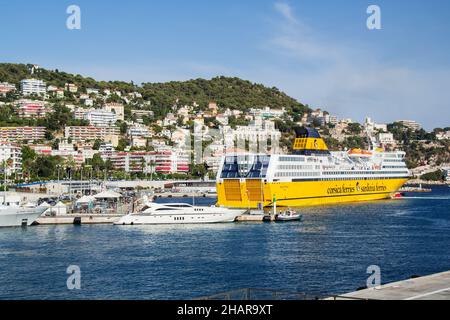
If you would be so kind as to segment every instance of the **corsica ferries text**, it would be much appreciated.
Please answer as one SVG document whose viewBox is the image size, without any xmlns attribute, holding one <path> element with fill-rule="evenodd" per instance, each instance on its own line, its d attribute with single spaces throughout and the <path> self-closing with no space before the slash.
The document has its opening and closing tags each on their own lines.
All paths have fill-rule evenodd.
<svg viewBox="0 0 450 320">
<path fill-rule="evenodd" d="M 383 185 L 369 185 L 371 184 L 363 185 L 362 186 L 358 183 L 357 182 L 356 186 L 346 186 L 345 184 L 340 187 L 339 186 L 333 187 L 327 189 L 327 193 L 330 195 L 335 194 L 346 194 L 358 192 L 385 192 L 387 189 L 387 187 Z"/>
</svg>

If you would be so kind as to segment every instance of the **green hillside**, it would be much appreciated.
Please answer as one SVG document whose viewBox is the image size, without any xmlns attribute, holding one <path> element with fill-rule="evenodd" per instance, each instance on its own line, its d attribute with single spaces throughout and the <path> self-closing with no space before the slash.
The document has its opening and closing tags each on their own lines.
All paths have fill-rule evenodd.
<svg viewBox="0 0 450 320">
<path fill-rule="evenodd" d="M 276 88 L 270 88 L 244 80 L 238 78 L 224 77 L 217 77 L 210 80 L 198 79 L 180 82 L 156 83 L 147 83 L 143 84 L 143 93 L 144 97 L 156 105 L 167 107 L 172 106 L 178 98 L 179 105 L 190 104 L 194 101 L 203 109 L 207 106 L 210 101 L 216 101 L 220 109 L 228 108 L 232 109 L 245 110 L 252 107 L 264 107 L 279 108 L 284 107 L 290 111 L 302 114 L 309 109 L 294 99 L 290 97 Z"/>
<path fill-rule="evenodd" d="M 237 78 L 225 77 L 217 77 L 210 80 L 200 79 L 162 83 L 145 83 L 140 86 L 130 83 L 119 81 L 106 82 L 102 81 L 97 81 L 92 78 L 71 74 L 57 70 L 38 69 L 32 76 L 30 72 L 31 65 L 19 64 L 5 64 L 0 64 L 0 82 L 5 81 L 19 85 L 20 80 L 32 77 L 46 81 L 47 85 L 54 85 L 62 88 L 65 83 L 73 83 L 79 86 L 82 93 L 87 88 L 95 88 L 102 89 L 107 88 L 120 90 L 125 93 L 136 91 L 142 93 L 144 100 L 149 101 L 158 114 L 165 114 L 178 100 L 178 105 L 190 105 L 195 101 L 203 111 L 211 101 L 216 102 L 221 109 L 227 108 L 243 110 L 253 107 L 287 108 L 288 112 L 297 115 L 303 114 L 308 108 L 276 88 L 270 88 Z"/>
</svg>

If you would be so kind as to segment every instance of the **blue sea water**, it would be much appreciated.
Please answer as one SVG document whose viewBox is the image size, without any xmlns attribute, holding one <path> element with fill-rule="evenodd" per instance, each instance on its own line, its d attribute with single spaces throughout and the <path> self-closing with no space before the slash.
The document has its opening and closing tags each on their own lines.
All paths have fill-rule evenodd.
<svg viewBox="0 0 450 320">
<path fill-rule="evenodd" d="M 259 223 L 176 226 L 41 226 L 25 228 L 0 229 L 0 299 L 189 299 L 240 288 L 265 288 L 301 292 L 322 296 L 345 293 L 366 285 L 367 266 L 379 265 L 383 283 L 406 279 L 413 275 L 425 275 L 450 270 L 450 187 L 434 187 L 431 194 L 413 194 L 407 199 L 322 207 L 303 208 L 303 222 L 283 223 Z M 66 284 L 68 276 L 66 270 L 69 265 L 78 265 L 81 270 L 81 290 L 68 290 Z M 206 205 L 211 199 L 197 199 Z"/>
</svg>

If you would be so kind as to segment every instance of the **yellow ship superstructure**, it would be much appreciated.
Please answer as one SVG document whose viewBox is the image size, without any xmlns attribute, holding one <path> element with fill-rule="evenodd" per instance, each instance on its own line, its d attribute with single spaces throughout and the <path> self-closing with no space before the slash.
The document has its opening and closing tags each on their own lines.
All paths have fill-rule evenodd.
<svg viewBox="0 0 450 320">
<path fill-rule="evenodd" d="M 401 151 L 385 152 L 377 147 L 369 151 L 355 150 L 336 152 L 330 152 L 326 144 L 315 129 L 297 128 L 292 155 L 235 154 L 223 156 L 217 178 L 218 205 L 222 206 L 240 208 L 254 208 L 271 206 L 275 198 L 278 206 L 295 207 L 339 203 L 376 200 L 390 198 L 409 179 L 410 173 L 405 164 L 405 153 Z"/>
</svg>

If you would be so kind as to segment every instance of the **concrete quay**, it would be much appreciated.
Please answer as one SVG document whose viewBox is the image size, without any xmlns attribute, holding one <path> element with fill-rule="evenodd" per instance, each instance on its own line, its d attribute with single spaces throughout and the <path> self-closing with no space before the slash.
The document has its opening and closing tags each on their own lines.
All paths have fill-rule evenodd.
<svg viewBox="0 0 450 320">
<path fill-rule="evenodd" d="M 39 217 L 34 224 L 43 225 L 73 225 L 71 224 L 80 225 L 107 224 L 112 224 L 120 219 L 124 215 L 100 215 L 78 214 L 67 214 L 69 215 L 53 216 L 48 217 L 44 216 Z"/>
<path fill-rule="evenodd" d="M 397 282 L 384 285 L 376 288 L 371 288 L 346 294 L 336 297 L 326 299 L 329 300 L 450 300 L 450 271 L 431 275 Z"/>
<path fill-rule="evenodd" d="M 275 216 L 273 215 L 258 215 L 244 214 L 240 216 L 239 215 L 236 219 L 236 222 L 271 222 L 276 221 Z"/>
</svg>

